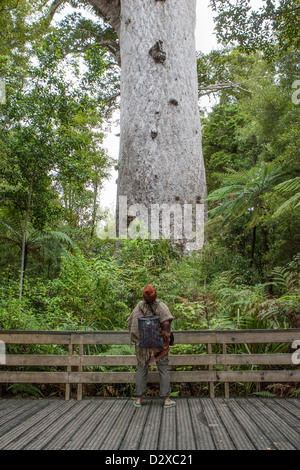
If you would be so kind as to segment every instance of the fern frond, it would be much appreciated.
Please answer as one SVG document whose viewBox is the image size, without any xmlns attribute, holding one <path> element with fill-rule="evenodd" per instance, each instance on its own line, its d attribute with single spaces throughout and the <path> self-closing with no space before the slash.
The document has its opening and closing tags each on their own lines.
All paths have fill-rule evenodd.
<svg viewBox="0 0 300 470">
<path fill-rule="evenodd" d="M 277 217 L 288 211 L 294 210 L 300 207 L 300 192 L 297 193 L 291 197 L 280 206 L 273 215 L 273 217 Z"/>
<path fill-rule="evenodd" d="M 300 177 L 297 177 L 290 179 L 283 182 L 277 185 L 274 189 L 281 193 L 282 194 L 297 192 L 300 192 Z"/>
<path fill-rule="evenodd" d="M 14 227 L 5 221 L 6 220 L 0 219 L 0 225 L 10 232 L 15 236 L 17 240 L 21 240 L 20 232 L 14 229 Z"/>
</svg>

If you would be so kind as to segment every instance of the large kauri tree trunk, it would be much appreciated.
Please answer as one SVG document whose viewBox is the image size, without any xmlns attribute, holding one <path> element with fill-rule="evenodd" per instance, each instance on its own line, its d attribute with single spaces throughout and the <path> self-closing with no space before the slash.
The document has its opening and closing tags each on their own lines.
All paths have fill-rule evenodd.
<svg viewBox="0 0 300 470">
<path fill-rule="evenodd" d="M 119 173 L 118 182 L 118 201 L 120 196 L 126 196 L 128 205 L 143 204 L 150 210 L 150 204 L 176 204 L 183 208 L 183 204 L 192 204 L 194 208 L 206 195 L 206 184 L 201 141 L 201 127 L 198 106 L 198 89 L 194 32 L 196 17 L 196 0 L 121 0 L 119 17 L 112 10 L 111 23 L 115 24 L 120 40 L 121 68 L 121 101 Z M 109 5 L 109 1 L 104 0 L 105 6 Z M 204 226 L 204 211 L 201 222 Z M 112 1 L 116 9 L 118 2 Z"/>
</svg>

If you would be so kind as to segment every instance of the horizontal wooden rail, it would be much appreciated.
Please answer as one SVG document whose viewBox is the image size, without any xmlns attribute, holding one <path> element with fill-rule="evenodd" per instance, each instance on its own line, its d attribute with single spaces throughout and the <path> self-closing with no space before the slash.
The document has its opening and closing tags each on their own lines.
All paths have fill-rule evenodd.
<svg viewBox="0 0 300 470">
<path fill-rule="evenodd" d="M 67 345 L 70 343 L 76 345 L 122 345 L 129 344 L 129 334 L 125 331 L 95 331 L 91 332 L 87 331 L 33 331 L 7 330 L 0 330 L 0 339 L 8 344 L 45 344 Z M 182 331 L 173 331 L 176 339 L 176 344 L 219 344 L 272 343 L 283 343 L 292 342 L 300 338 L 300 329 L 277 329 L 273 330 L 204 330 Z"/>
<path fill-rule="evenodd" d="M 135 372 L 60 372 L 16 372 L 6 371 L 0 373 L 1 382 L 6 383 L 36 383 L 40 384 L 47 383 L 71 383 L 75 384 L 82 383 L 118 383 L 123 384 L 135 382 Z M 300 382 L 300 371 L 210 371 L 205 370 L 201 371 L 170 371 L 171 382 L 190 382 L 194 383 L 209 382 L 279 382 Z M 159 374 L 156 372 L 149 372 L 148 379 L 149 383 L 159 383 Z"/>
<path fill-rule="evenodd" d="M 136 366 L 136 355 L 84 355 L 84 345 L 124 345 L 129 343 L 129 334 L 125 331 L 90 331 L 86 332 L 68 331 L 34 331 L 0 330 L 0 341 L 7 345 L 62 345 L 62 355 L 36 354 L 5 354 L 5 363 L 1 364 L 0 383 L 38 383 L 66 384 L 66 399 L 70 398 L 71 384 L 77 384 L 77 398 L 82 399 L 82 384 L 89 383 L 135 383 L 135 372 L 131 371 L 89 370 L 93 368 L 123 368 Z M 169 360 L 171 381 L 179 383 L 193 382 L 192 383 L 210 382 L 210 396 L 214 397 L 214 383 L 225 382 L 225 396 L 229 396 L 229 382 L 300 382 L 300 369 L 292 362 L 292 353 L 261 353 L 237 354 L 228 352 L 228 346 L 237 344 L 258 344 L 287 343 L 291 345 L 295 340 L 300 340 L 300 329 L 279 329 L 277 330 L 210 330 L 188 331 L 174 331 L 175 340 L 176 344 L 207 345 L 208 354 L 200 354 L 170 355 Z M 13 368 L 64 368 L 64 371 L 7 370 Z M 159 376 L 157 372 L 149 371 L 148 382 L 159 383 Z M 259 366 L 254 370 L 230 370 L 230 366 Z M 179 371 L 172 370 L 178 366 L 191 366 L 194 370 Z M 221 351 L 213 354 L 212 344 L 221 345 Z M 265 370 L 265 366 L 280 366 L 280 370 Z M 292 366 L 290 370 L 282 369 L 282 366 Z M 219 370 L 221 365 L 224 370 Z"/>
<path fill-rule="evenodd" d="M 87 355 L 80 356 L 78 355 L 70 357 L 66 355 L 8 355 L 6 359 L 6 366 L 24 367 L 25 366 L 34 366 L 49 367 L 54 366 L 65 367 L 70 366 L 74 367 L 83 366 L 85 367 L 90 366 L 113 366 L 117 367 L 136 366 L 137 362 L 135 355 L 99 355 L 95 356 Z M 218 365 L 292 365 L 292 354 L 287 354 L 272 354 L 227 354 L 171 355 L 169 357 L 169 366 L 195 366 Z"/>
</svg>

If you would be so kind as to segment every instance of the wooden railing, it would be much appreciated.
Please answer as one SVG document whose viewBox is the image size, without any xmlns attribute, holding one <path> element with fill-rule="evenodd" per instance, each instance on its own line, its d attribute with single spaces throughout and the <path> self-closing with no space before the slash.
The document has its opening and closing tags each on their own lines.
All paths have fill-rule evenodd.
<svg viewBox="0 0 300 470">
<path fill-rule="evenodd" d="M 0 339 L 2 347 L 6 347 L 7 353 L 11 345 L 63 345 L 65 349 L 65 354 L 58 355 L 30 354 L 5 354 L 5 360 L 0 361 L 0 383 L 13 383 L 66 384 L 66 399 L 70 399 L 71 385 L 76 383 L 77 389 L 77 399 L 82 400 L 82 388 L 84 383 L 135 383 L 135 372 L 85 371 L 85 367 L 123 367 L 136 365 L 136 358 L 133 351 L 133 355 L 86 355 L 83 346 L 90 345 L 122 345 L 129 344 L 129 334 L 124 331 L 95 331 L 91 332 L 57 331 L 34 331 L 0 330 Z M 228 353 L 231 345 L 286 343 L 291 346 L 293 342 L 300 339 L 300 329 L 277 329 L 273 330 L 211 330 L 189 331 L 174 331 L 176 344 L 206 345 L 206 354 L 196 354 L 170 355 L 169 359 L 171 383 L 189 383 L 210 382 L 210 397 L 214 398 L 214 383 L 219 382 L 225 383 L 225 397 L 229 397 L 229 382 L 267 382 L 271 383 L 292 382 L 300 382 L 300 373 L 299 366 L 293 364 L 292 357 L 293 350 L 287 353 L 236 354 Z M 11 370 L 12 366 L 19 369 L 25 367 L 64 368 L 64 371 L 37 371 Z M 230 366 L 253 366 L 262 366 L 261 370 L 230 370 Z M 160 382 L 158 372 L 149 372 L 148 383 L 154 383 Z M 194 370 L 172 370 L 179 366 L 194 366 Z M 280 369 L 274 370 L 274 366 L 280 366 Z M 206 369 L 199 368 L 206 365 Z M 284 366 L 291 366 L 287 370 Z M 266 370 L 267 366 L 272 368 Z"/>
</svg>

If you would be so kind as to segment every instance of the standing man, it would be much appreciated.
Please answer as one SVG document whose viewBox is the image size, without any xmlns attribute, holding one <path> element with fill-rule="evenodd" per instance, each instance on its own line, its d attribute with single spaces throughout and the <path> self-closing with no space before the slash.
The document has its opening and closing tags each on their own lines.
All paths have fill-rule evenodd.
<svg viewBox="0 0 300 470">
<path fill-rule="evenodd" d="M 171 314 L 167 305 L 157 299 L 157 294 L 155 288 L 147 284 L 143 291 L 143 296 L 144 300 L 139 302 L 132 312 L 128 320 L 128 325 L 130 336 L 130 344 L 134 343 L 138 366 L 136 376 L 136 385 L 134 395 L 137 397 L 133 405 L 140 408 L 142 404 L 142 396 L 147 392 L 147 386 L 148 366 L 153 355 L 158 368 L 160 379 L 160 397 L 164 399 L 164 407 L 169 408 L 175 406 L 175 402 L 171 400 L 169 396 L 171 392 L 170 381 L 170 377 L 168 367 L 168 357 L 171 328 L 171 323 L 174 318 Z M 138 318 L 141 317 L 153 316 L 154 314 L 160 317 L 161 331 L 163 338 L 163 348 L 140 348 L 138 345 L 139 338 L 138 323 Z"/>
</svg>

